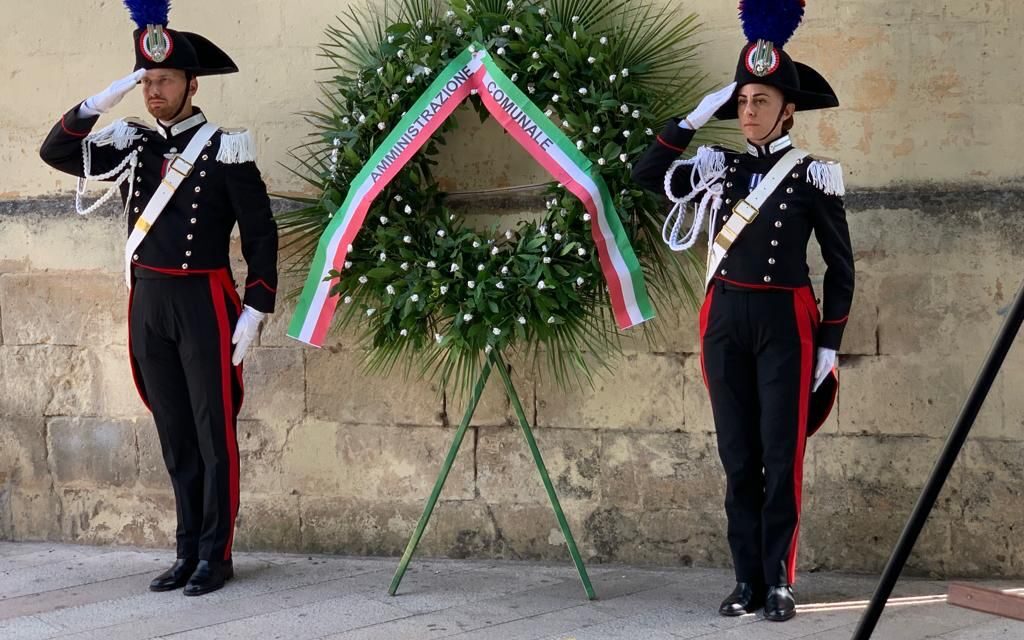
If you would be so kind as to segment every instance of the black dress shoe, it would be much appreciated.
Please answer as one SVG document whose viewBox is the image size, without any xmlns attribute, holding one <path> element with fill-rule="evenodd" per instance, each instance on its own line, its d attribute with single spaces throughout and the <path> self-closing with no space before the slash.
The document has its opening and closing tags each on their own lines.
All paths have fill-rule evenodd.
<svg viewBox="0 0 1024 640">
<path fill-rule="evenodd" d="M 765 602 L 764 614 L 766 619 L 770 621 L 782 622 L 791 619 L 795 614 L 795 608 L 796 606 L 791 586 L 785 585 L 781 586 L 769 586 Z"/>
<path fill-rule="evenodd" d="M 233 568 L 232 561 L 219 562 L 200 560 L 195 570 L 184 589 L 184 596 L 200 596 L 218 590 L 224 586 L 225 582 L 233 577 Z"/>
<path fill-rule="evenodd" d="M 744 582 L 738 582 L 730 595 L 721 604 L 719 610 L 720 615 L 732 617 L 752 613 L 762 606 L 764 602 L 764 587 L 756 584 Z"/>
<path fill-rule="evenodd" d="M 186 559 L 178 558 L 170 568 L 152 580 L 149 587 L 150 591 L 159 592 L 172 590 L 184 587 L 195 570 L 198 563 L 198 559 Z"/>
</svg>

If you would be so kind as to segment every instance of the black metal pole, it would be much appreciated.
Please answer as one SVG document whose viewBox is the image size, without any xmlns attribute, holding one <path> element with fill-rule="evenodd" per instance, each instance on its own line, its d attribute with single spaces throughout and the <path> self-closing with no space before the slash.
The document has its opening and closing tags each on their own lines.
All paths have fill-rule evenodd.
<svg viewBox="0 0 1024 640">
<path fill-rule="evenodd" d="M 870 603 L 851 640 L 869 640 L 888 599 L 955 462 L 1011 346 L 1024 320 L 1024 286 L 1022 286 L 974 384 L 940 456 L 890 557 Z"/>
</svg>

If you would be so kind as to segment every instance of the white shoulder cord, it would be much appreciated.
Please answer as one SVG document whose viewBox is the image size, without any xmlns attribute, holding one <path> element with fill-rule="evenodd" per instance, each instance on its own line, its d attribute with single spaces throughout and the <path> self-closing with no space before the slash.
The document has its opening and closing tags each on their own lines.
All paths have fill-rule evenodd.
<svg viewBox="0 0 1024 640">
<path fill-rule="evenodd" d="M 663 241 L 674 251 L 684 251 L 689 249 L 695 244 L 710 206 L 709 230 L 712 225 L 715 216 L 721 207 L 723 190 L 721 180 L 726 173 L 725 154 L 706 147 L 701 147 L 693 158 L 686 160 L 677 160 L 671 165 L 664 178 L 664 187 L 666 195 L 675 203 L 668 215 L 663 226 Z M 684 165 L 693 167 L 690 178 L 691 192 L 682 198 L 676 198 L 671 189 L 672 179 L 676 170 Z M 700 202 L 694 208 L 694 217 L 690 228 L 680 240 L 680 233 L 685 219 L 686 207 L 700 192 L 704 192 Z"/>
<path fill-rule="evenodd" d="M 119 149 L 124 149 L 143 136 L 122 121 L 118 121 L 106 128 L 82 139 L 83 169 L 83 177 L 78 179 L 76 188 L 75 201 L 76 210 L 79 215 L 86 215 L 96 210 L 112 198 L 126 180 L 129 181 L 129 194 L 126 200 L 123 216 L 127 216 L 132 195 L 131 186 L 134 181 L 135 171 L 137 164 L 138 150 L 134 149 L 113 169 L 105 173 L 97 175 L 91 175 L 91 145 L 104 146 L 113 145 Z M 113 177 L 120 173 L 110 188 L 90 206 L 83 208 L 81 199 L 85 193 L 89 180 L 106 180 Z"/>
</svg>

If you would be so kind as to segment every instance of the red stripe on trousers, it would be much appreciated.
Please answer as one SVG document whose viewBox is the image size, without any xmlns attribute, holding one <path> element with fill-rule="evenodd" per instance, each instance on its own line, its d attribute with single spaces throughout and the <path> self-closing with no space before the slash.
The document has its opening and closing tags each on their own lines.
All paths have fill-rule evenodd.
<svg viewBox="0 0 1024 640">
<path fill-rule="evenodd" d="M 230 520 L 228 541 L 226 545 L 223 560 L 230 559 L 239 501 L 239 463 L 236 436 L 234 428 L 234 412 L 231 375 L 231 329 L 224 297 L 225 292 L 223 278 L 225 274 L 209 274 L 209 282 L 214 309 L 220 335 L 221 376 L 222 396 L 225 425 L 225 436 L 229 467 Z"/>
<path fill-rule="evenodd" d="M 795 576 L 799 529 L 801 516 L 802 484 L 802 476 L 804 455 L 814 360 L 814 330 L 813 326 L 816 322 L 817 308 L 809 289 L 805 288 L 794 292 L 794 313 L 801 345 L 800 391 L 798 417 L 798 437 L 794 463 L 794 493 L 797 517 L 786 563 L 789 585 L 795 584 Z"/>
<path fill-rule="evenodd" d="M 129 289 L 128 308 L 128 356 L 133 382 L 137 391 L 147 410 L 152 411 L 147 396 L 144 392 L 140 382 L 141 374 L 138 370 L 132 349 L 131 328 L 131 323 L 132 311 L 135 287 L 133 286 Z"/>
<path fill-rule="evenodd" d="M 711 287 L 706 296 L 699 314 L 700 357 L 701 370 L 704 383 L 710 394 L 704 359 L 704 339 L 708 324 L 710 311 L 715 288 Z"/>
</svg>

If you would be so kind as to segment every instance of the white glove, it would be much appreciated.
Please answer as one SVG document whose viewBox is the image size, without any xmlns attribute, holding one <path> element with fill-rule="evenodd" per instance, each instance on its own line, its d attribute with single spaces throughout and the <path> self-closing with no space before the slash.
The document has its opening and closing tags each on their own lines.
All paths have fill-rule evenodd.
<svg viewBox="0 0 1024 640">
<path fill-rule="evenodd" d="M 232 339 L 232 344 L 236 345 L 232 357 L 232 364 L 237 367 L 242 361 L 248 349 L 260 332 L 260 326 L 266 314 L 256 310 L 246 304 L 238 319 Z"/>
<path fill-rule="evenodd" d="M 124 97 L 135 88 L 145 74 L 145 69 L 139 69 L 131 74 L 113 82 L 103 91 L 87 99 L 80 107 L 81 115 L 88 117 L 94 116 L 108 111 L 118 104 Z"/>
<path fill-rule="evenodd" d="M 812 392 L 816 391 L 834 368 L 837 356 L 836 350 L 825 348 L 818 348 L 817 353 Z"/>
<path fill-rule="evenodd" d="M 737 86 L 736 81 L 720 89 L 705 96 L 694 110 L 684 119 L 680 121 L 679 126 L 682 128 L 696 130 L 704 126 L 714 115 L 718 110 L 730 100 Z"/>
</svg>

